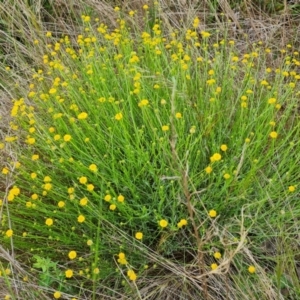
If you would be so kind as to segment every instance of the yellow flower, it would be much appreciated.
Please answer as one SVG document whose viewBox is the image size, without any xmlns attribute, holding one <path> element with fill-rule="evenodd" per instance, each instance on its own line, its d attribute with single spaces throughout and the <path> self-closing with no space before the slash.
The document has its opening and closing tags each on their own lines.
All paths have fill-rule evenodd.
<svg viewBox="0 0 300 300">
<path fill-rule="evenodd" d="M 51 88 L 49 91 L 49 94 L 55 94 L 57 90 L 55 88 Z"/>
<path fill-rule="evenodd" d="M 48 226 L 52 226 L 53 224 L 53 219 L 49 218 L 47 218 L 45 222 L 46 225 Z"/>
<path fill-rule="evenodd" d="M 45 182 L 51 182 L 52 180 L 50 176 L 45 176 L 43 180 Z"/>
<path fill-rule="evenodd" d="M 26 142 L 27 144 L 31 145 L 35 144 L 35 140 L 36 142 L 35 138 L 31 137 L 27 139 Z"/>
<path fill-rule="evenodd" d="M 108 202 L 112 199 L 111 195 L 107 194 L 104 198 L 104 200 Z"/>
<path fill-rule="evenodd" d="M 59 201 L 58 203 L 58 207 L 61 208 L 63 208 L 65 206 L 65 202 L 63 201 Z"/>
<path fill-rule="evenodd" d="M 141 240 L 143 237 L 143 233 L 142 232 L 138 232 L 135 234 L 135 238 L 139 240 Z"/>
<path fill-rule="evenodd" d="M 223 177 L 226 179 L 229 179 L 231 177 L 230 174 L 226 173 L 225 173 Z"/>
<path fill-rule="evenodd" d="M 53 295 L 55 299 L 57 299 L 61 298 L 61 293 L 58 291 L 56 291 Z"/>
<path fill-rule="evenodd" d="M 94 185 L 92 184 L 88 184 L 87 186 L 87 190 L 90 191 L 90 192 L 94 190 Z"/>
<path fill-rule="evenodd" d="M 18 196 L 20 193 L 20 189 L 18 187 L 14 186 L 10 191 L 9 193 L 13 194 L 14 196 Z"/>
<path fill-rule="evenodd" d="M 276 102 L 276 98 L 269 98 L 268 101 L 269 104 L 275 104 Z"/>
<path fill-rule="evenodd" d="M 31 195 L 31 199 L 36 200 L 38 199 L 38 195 L 35 193 Z"/>
<path fill-rule="evenodd" d="M 94 243 L 93 242 L 92 240 L 88 240 L 87 243 L 88 246 L 90 246 Z"/>
<path fill-rule="evenodd" d="M 179 112 L 178 111 L 175 115 L 176 118 L 178 119 L 182 118 L 182 114 Z"/>
<path fill-rule="evenodd" d="M 290 185 L 288 189 L 289 191 L 290 192 L 294 192 L 296 188 L 293 184 L 291 187 Z"/>
<path fill-rule="evenodd" d="M 69 189 L 68 187 L 68 194 L 73 194 L 75 190 L 74 187 L 70 187 Z"/>
<path fill-rule="evenodd" d="M 195 17 L 193 21 L 193 27 L 196 28 L 199 26 L 200 22 L 199 18 L 197 17 Z"/>
<path fill-rule="evenodd" d="M 179 228 L 183 228 L 182 227 L 187 225 L 187 220 L 185 219 L 181 219 L 179 223 L 177 223 L 177 227 Z"/>
<path fill-rule="evenodd" d="M 118 113 L 115 115 L 115 119 L 119 121 L 119 119 L 120 121 L 123 117 L 122 113 Z"/>
<path fill-rule="evenodd" d="M 278 137 L 278 133 L 274 131 L 272 131 L 269 136 L 273 139 L 276 139 Z"/>
<path fill-rule="evenodd" d="M 205 168 L 205 172 L 208 174 L 210 174 L 213 170 L 211 166 L 209 166 Z"/>
<path fill-rule="evenodd" d="M 98 169 L 96 165 L 95 164 L 91 164 L 89 167 L 89 170 L 93 172 L 96 172 Z"/>
<path fill-rule="evenodd" d="M 80 113 L 77 117 L 79 120 L 83 120 L 87 118 L 88 116 L 89 115 L 85 112 Z"/>
<path fill-rule="evenodd" d="M 9 173 L 9 169 L 6 167 L 5 166 L 2 170 L 2 174 L 7 175 Z"/>
<path fill-rule="evenodd" d="M 39 159 L 39 155 L 38 154 L 34 154 L 33 156 L 32 154 L 32 160 L 34 161 Z"/>
<path fill-rule="evenodd" d="M 211 218 L 215 218 L 217 216 L 217 212 L 214 210 L 210 210 L 209 213 L 208 213 Z"/>
<path fill-rule="evenodd" d="M 193 134 L 196 132 L 196 126 L 191 126 L 191 127 L 189 131 L 192 135 Z"/>
<path fill-rule="evenodd" d="M 88 198 L 87 197 L 83 197 L 85 198 L 80 199 L 80 205 L 82 206 L 86 206 L 88 202 Z"/>
<path fill-rule="evenodd" d="M 77 220 L 79 223 L 83 223 L 85 221 L 85 217 L 83 215 L 79 215 L 77 219 Z"/>
<path fill-rule="evenodd" d="M 117 198 L 118 202 L 122 202 L 120 203 L 124 202 L 125 199 L 123 195 L 120 194 Z"/>
<path fill-rule="evenodd" d="M 86 184 L 87 182 L 87 177 L 82 176 L 82 177 L 79 178 L 79 182 L 82 184 Z"/>
<path fill-rule="evenodd" d="M 168 221 L 164 219 L 163 219 L 159 221 L 159 225 L 163 228 L 167 227 L 168 225 Z"/>
<path fill-rule="evenodd" d="M 69 269 L 65 271 L 65 274 L 66 278 L 70 278 L 73 277 L 73 271 L 70 269 Z"/>
<path fill-rule="evenodd" d="M 71 135 L 67 134 L 66 135 L 65 134 L 63 138 L 65 142 L 69 142 L 71 139 Z"/>
<path fill-rule="evenodd" d="M 210 35 L 210 33 L 205 31 L 201 31 L 201 34 L 203 38 L 208 38 Z"/>
<path fill-rule="evenodd" d="M 116 205 L 115 204 L 111 204 L 109 207 L 110 210 L 114 211 L 116 209 Z"/>
<path fill-rule="evenodd" d="M 52 35 L 52 33 L 48 31 L 47 33 L 46 31 L 46 37 L 51 37 Z"/>
<path fill-rule="evenodd" d="M 122 252 L 121 251 L 118 255 L 119 257 L 117 261 L 119 261 L 117 262 L 123 265 L 126 265 L 127 263 L 127 261 L 124 253 Z"/>
<path fill-rule="evenodd" d="M 169 130 L 169 126 L 168 125 L 164 125 L 163 127 L 162 125 L 162 130 L 164 131 L 168 131 Z"/>
<path fill-rule="evenodd" d="M 222 144 L 220 148 L 223 152 L 227 151 L 228 148 L 226 144 Z"/>
<path fill-rule="evenodd" d="M 72 260 L 76 258 L 77 256 L 77 255 L 76 251 L 73 250 L 68 253 L 68 257 Z"/>
<path fill-rule="evenodd" d="M 248 272 L 252 274 L 256 272 L 256 268 L 252 265 L 251 264 L 248 268 Z"/>
<path fill-rule="evenodd" d="M 12 237 L 13 233 L 13 230 L 12 229 L 8 229 L 5 234 L 7 237 Z"/>
<path fill-rule="evenodd" d="M 212 265 L 211 263 L 211 268 L 212 270 L 216 270 L 218 267 L 219 266 L 215 263 L 213 263 Z"/>
<path fill-rule="evenodd" d="M 266 80 L 262 80 L 261 83 L 261 85 L 266 86 L 270 84 L 266 81 Z"/>
<path fill-rule="evenodd" d="M 214 254 L 214 258 L 219 259 L 220 259 L 222 255 L 221 254 L 220 252 L 215 252 Z"/>
<path fill-rule="evenodd" d="M 127 274 L 130 280 L 134 281 L 138 278 L 137 277 L 136 273 L 132 270 L 131 269 L 127 271 Z"/>
<path fill-rule="evenodd" d="M 213 155 L 214 156 L 210 157 L 211 162 L 213 162 L 221 160 L 222 156 L 220 155 L 222 154 L 217 153 L 213 154 Z"/>
<path fill-rule="evenodd" d="M 52 184 L 51 183 L 47 183 L 44 185 L 44 189 L 47 191 L 51 190 L 52 188 Z"/>
<path fill-rule="evenodd" d="M 216 93 L 220 93 L 222 90 L 222 88 L 221 87 L 217 87 L 216 89 Z"/>
<path fill-rule="evenodd" d="M 149 101 L 147 99 L 143 99 L 139 102 L 138 106 L 141 107 L 148 106 L 149 105 Z"/>
</svg>

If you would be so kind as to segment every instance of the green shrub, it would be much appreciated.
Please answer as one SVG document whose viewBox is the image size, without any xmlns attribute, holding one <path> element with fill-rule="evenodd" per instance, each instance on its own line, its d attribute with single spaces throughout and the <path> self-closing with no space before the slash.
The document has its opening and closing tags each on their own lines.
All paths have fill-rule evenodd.
<svg viewBox="0 0 300 300">
<path fill-rule="evenodd" d="M 276 290 L 280 291 L 284 276 L 274 277 L 276 263 L 262 251 L 264 241 L 268 241 L 275 236 L 286 239 L 285 245 L 292 245 L 295 215 L 299 212 L 298 198 L 299 128 L 299 75 L 296 71 L 298 53 L 287 47 L 282 53 L 282 65 L 275 67 L 268 64 L 276 53 L 261 43 L 253 45 L 253 50 L 242 53 L 232 40 L 213 32 L 198 31 L 198 18 L 184 34 L 176 29 L 167 32 L 161 19 L 156 21 L 154 26 L 147 26 L 147 8 L 145 8 L 145 28 L 141 30 L 125 22 L 120 13 L 119 26 L 112 30 L 98 20 L 84 15 L 82 33 L 74 43 L 67 35 L 56 41 L 47 33 L 48 42 L 40 69 L 34 70 L 27 94 L 13 100 L 11 134 L 6 136 L 2 151 L 11 147 L 19 158 L 1 171 L 6 176 L 12 176 L 14 183 L 3 196 L 2 205 L 6 207 L 3 222 L 3 241 L 7 247 L 12 243 L 15 250 L 26 254 L 36 273 L 41 269 L 40 284 L 56 290 L 55 297 L 73 294 L 77 297 L 106 295 L 117 298 L 122 294 L 140 298 L 152 278 L 164 281 L 174 272 L 182 287 L 186 284 L 195 287 L 193 296 L 207 298 L 209 294 L 215 297 L 223 295 L 227 276 L 237 295 L 263 296 L 264 289 L 250 289 L 260 285 L 262 276 Z M 179 288 L 178 296 L 189 298 L 187 290 Z M 271 269 L 267 272 L 262 267 L 269 262 Z M 235 286 L 247 285 L 241 293 Z M 203 292 L 199 291 L 199 284 L 203 284 Z M 48 267 L 43 270 L 44 261 Z"/>
</svg>

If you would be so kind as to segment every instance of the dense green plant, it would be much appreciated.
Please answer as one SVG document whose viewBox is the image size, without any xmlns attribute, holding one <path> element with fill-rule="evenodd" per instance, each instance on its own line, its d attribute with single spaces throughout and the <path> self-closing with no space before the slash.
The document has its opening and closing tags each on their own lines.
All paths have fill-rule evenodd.
<svg viewBox="0 0 300 300">
<path fill-rule="evenodd" d="M 277 254 L 267 256 L 263 242 L 285 238 L 284 246 L 292 246 L 298 222 L 295 216 L 299 213 L 298 197 L 299 129 L 299 75 L 296 70 L 299 53 L 292 50 L 290 45 L 281 50 L 282 62 L 276 67 L 268 64 L 275 52 L 262 43 L 254 44 L 247 53 L 240 53 L 233 40 L 227 39 L 225 33 L 199 31 L 199 19 L 195 18 L 190 27 L 182 33 L 174 28 L 166 28 L 159 18 L 150 26 L 148 7 L 144 5 L 145 28 L 135 27 L 135 11 L 130 11 L 131 22 L 125 22 L 124 13 L 115 8 L 119 25 L 111 31 L 101 20 L 82 15 L 82 32 L 74 43 L 69 35 L 53 38 L 51 32 L 45 33 L 46 44 L 40 68 L 33 71 L 27 94 L 20 93 L 12 102 L 10 132 L 1 146 L 3 153 L 11 148 L 18 158 L 2 168 L 2 174 L 14 182 L 3 195 L 2 237 L 5 245 L 26 254 L 33 267 L 42 268 L 41 283 L 55 290 L 54 297 L 91 297 L 96 300 L 102 295 L 118 298 L 122 295 L 139 299 L 151 291 L 154 299 L 167 297 L 149 283 L 152 279 L 171 286 L 174 276 L 179 283 L 177 299 L 220 297 L 226 293 L 234 297 L 265 297 L 263 285 L 271 289 L 271 295 L 280 294 L 283 284 L 293 285 L 295 293 L 299 293 L 296 276 L 292 276 L 278 260 Z M 300 249 L 292 248 L 290 262 L 294 267 L 294 257 Z M 280 244 L 275 247 L 279 253 L 282 248 Z"/>
</svg>

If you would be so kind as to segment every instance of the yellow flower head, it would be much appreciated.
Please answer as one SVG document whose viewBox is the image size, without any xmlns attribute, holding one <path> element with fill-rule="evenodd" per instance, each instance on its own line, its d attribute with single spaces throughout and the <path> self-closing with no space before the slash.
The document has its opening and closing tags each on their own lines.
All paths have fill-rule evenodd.
<svg viewBox="0 0 300 300">
<path fill-rule="evenodd" d="M 12 229 L 8 229 L 5 234 L 7 237 L 12 237 L 13 233 L 13 230 Z"/>
<path fill-rule="evenodd" d="M 68 255 L 68 256 L 71 260 L 76 258 L 77 256 L 77 255 L 76 251 L 73 250 L 69 252 Z"/>
<path fill-rule="evenodd" d="M 214 153 L 212 157 L 210 157 L 211 162 L 213 162 L 220 161 L 222 157 L 221 154 L 217 153 L 215 153 L 215 155 Z"/>
<path fill-rule="evenodd" d="M 96 172 L 98 169 L 96 165 L 97 164 L 92 164 L 89 166 L 89 170 L 93 172 Z"/>
<path fill-rule="evenodd" d="M 122 112 L 118 113 L 115 115 L 115 119 L 118 121 L 122 119 L 123 117 L 122 113 L 120 113 Z"/>
<path fill-rule="evenodd" d="M 83 120 L 87 118 L 88 116 L 89 115 L 85 112 L 81 112 L 77 117 L 79 120 Z"/>
<path fill-rule="evenodd" d="M 231 177 L 230 174 L 226 173 L 225 173 L 223 177 L 225 178 L 223 179 L 227 179 L 226 180 L 230 178 Z"/>
<path fill-rule="evenodd" d="M 55 299 L 57 299 L 61 298 L 61 293 L 58 291 L 56 291 L 53 295 Z"/>
<path fill-rule="evenodd" d="M 137 277 L 136 273 L 132 270 L 131 269 L 127 271 L 127 274 L 130 280 L 134 281 L 138 278 Z"/>
<path fill-rule="evenodd" d="M 296 188 L 294 185 L 288 187 L 289 192 L 294 192 Z"/>
<path fill-rule="evenodd" d="M 180 222 L 177 223 L 177 227 L 179 228 L 183 228 L 182 227 L 187 225 L 187 220 L 185 219 L 181 219 Z"/>
<path fill-rule="evenodd" d="M 87 177 L 82 176 L 82 177 L 79 178 L 79 182 L 82 184 L 86 184 L 87 182 Z"/>
<path fill-rule="evenodd" d="M 141 240 L 143 237 L 143 233 L 142 232 L 138 232 L 135 234 L 135 238 L 139 240 Z"/>
<path fill-rule="evenodd" d="M 110 210 L 114 211 L 116 209 L 116 205 L 115 204 L 111 204 L 109 207 Z"/>
<path fill-rule="evenodd" d="M 45 222 L 46 225 L 48 226 L 52 226 L 53 224 L 53 219 L 49 218 L 47 218 Z"/>
<path fill-rule="evenodd" d="M 164 219 L 163 219 L 159 221 L 159 225 L 163 228 L 167 227 L 168 225 L 168 221 Z"/>
<path fill-rule="evenodd" d="M 118 202 L 122 202 L 120 203 L 124 202 L 125 199 L 123 195 L 120 194 L 117 198 Z"/>
<path fill-rule="evenodd" d="M 104 198 L 104 200 L 108 202 L 112 199 L 111 195 L 107 194 Z"/>
<path fill-rule="evenodd" d="M 222 144 L 220 148 L 223 152 L 227 151 L 228 148 L 226 144 Z"/>
<path fill-rule="evenodd" d="M 79 223 L 83 223 L 85 221 L 85 217 L 83 215 L 79 215 L 77 219 L 77 220 Z"/>
<path fill-rule="evenodd" d="M 70 278 L 73 277 L 73 271 L 70 269 L 69 269 L 65 271 L 65 274 L 66 278 Z"/>
<path fill-rule="evenodd" d="M 65 134 L 63 138 L 65 142 L 69 142 L 71 139 L 71 135 L 67 134 L 66 135 Z"/>
<path fill-rule="evenodd" d="M 61 208 L 63 208 L 65 206 L 65 202 L 63 201 L 59 201 L 58 203 L 58 207 Z"/>
<path fill-rule="evenodd" d="M 205 168 L 205 172 L 208 174 L 210 174 L 213 170 L 211 166 L 209 166 Z"/>
<path fill-rule="evenodd" d="M 217 216 L 217 212 L 214 210 L 210 210 L 209 213 L 208 213 L 211 218 L 215 218 Z"/>
<path fill-rule="evenodd" d="M 278 137 L 278 133 L 274 131 L 272 131 L 269 135 L 272 139 L 276 139 Z"/>
<path fill-rule="evenodd" d="M 125 254 L 122 252 L 120 252 L 118 256 L 119 256 L 118 260 L 117 260 L 119 264 L 124 265 L 126 265 L 128 263 L 126 259 Z"/>
<path fill-rule="evenodd" d="M 140 107 L 148 106 L 149 105 L 149 101 L 146 99 L 144 99 L 140 101 L 138 105 Z"/>
<path fill-rule="evenodd" d="M 182 114 L 179 112 L 178 111 L 175 115 L 176 118 L 178 119 L 182 118 Z"/>
<path fill-rule="evenodd" d="M 94 190 L 94 185 L 92 184 L 88 184 L 87 186 L 87 190 L 91 192 Z"/>
<path fill-rule="evenodd" d="M 80 199 L 80 205 L 82 206 L 86 206 L 88 202 L 88 198 L 87 197 L 83 197 L 85 198 Z"/>
<path fill-rule="evenodd" d="M 256 268 L 252 265 L 251 264 L 248 268 L 248 272 L 252 274 L 256 272 Z"/>
</svg>

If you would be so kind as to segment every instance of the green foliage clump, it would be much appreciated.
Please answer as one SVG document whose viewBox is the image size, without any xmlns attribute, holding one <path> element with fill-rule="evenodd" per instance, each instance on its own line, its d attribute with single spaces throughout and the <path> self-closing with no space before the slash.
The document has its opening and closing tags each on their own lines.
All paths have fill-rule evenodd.
<svg viewBox="0 0 300 300">
<path fill-rule="evenodd" d="M 271 238 L 277 229 L 283 231 L 293 229 L 294 215 L 298 212 L 299 152 L 299 94 L 298 53 L 286 48 L 281 66 L 274 67 L 267 64 L 274 52 L 261 43 L 255 45 L 246 53 L 240 53 L 234 42 L 212 32 L 198 31 L 199 19 L 195 18 L 191 27 L 183 33 L 175 29 L 168 32 L 160 19 L 152 26 L 147 26 L 147 8 L 145 5 L 145 27 L 142 31 L 130 25 L 120 16 L 116 29 L 110 29 L 98 20 L 82 15 L 83 31 L 74 42 L 67 34 L 55 41 L 47 31 L 48 45 L 45 49 L 42 66 L 33 72 L 27 94 L 13 100 L 11 134 L 5 137 L 6 147 L 12 147 L 18 155 L 18 160 L 2 170 L 3 175 L 13 177 L 14 185 L 7 191 L 1 204 L 8 207 L 3 223 L 3 240 L 7 246 L 13 240 L 14 248 L 26 253 L 36 269 L 43 268 L 43 261 L 48 265 L 39 280 L 57 290 L 55 297 L 63 293 L 82 293 L 88 287 L 95 298 L 100 293 L 116 297 L 117 293 L 131 294 L 134 289 L 138 296 L 147 284 L 145 279 L 163 277 L 177 268 L 185 280 L 192 274 L 189 285 L 204 283 L 203 297 L 222 294 L 208 278 L 227 273 L 234 285 L 244 278 L 254 286 L 260 281 L 255 271 L 264 272 L 260 266 L 265 256 L 261 251 L 262 241 Z M 293 234 L 287 234 L 286 239 L 292 242 Z M 235 272 L 238 267 L 241 273 L 239 278 Z M 245 244 L 252 249 L 251 257 Z M 133 20 L 136 12 L 130 11 Z"/>
</svg>

